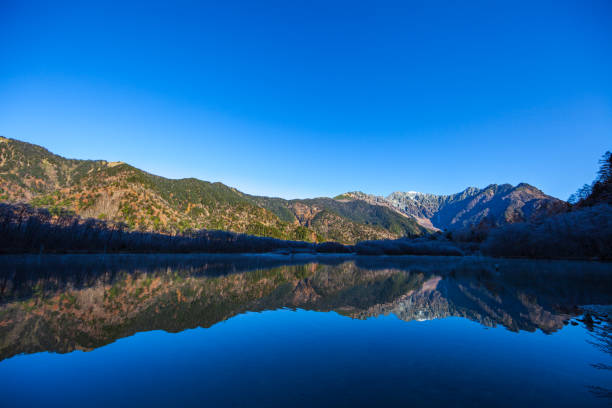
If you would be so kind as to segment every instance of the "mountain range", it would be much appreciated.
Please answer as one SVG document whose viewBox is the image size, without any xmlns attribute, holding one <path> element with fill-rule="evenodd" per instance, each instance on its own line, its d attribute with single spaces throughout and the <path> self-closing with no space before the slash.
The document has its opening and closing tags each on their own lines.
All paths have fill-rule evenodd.
<svg viewBox="0 0 612 408">
<path fill-rule="evenodd" d="M 347 193 L 342 196 L 346 199 L 356 199 L 389 206 L 398 210 L 404 214 L 411 216 L 426 228 L 447 230 L 467 228 L 478 226 L 496 227 L 517 222 L 534 221 L 553 214 L 565 211 L 568 205 L 564 202 L 545 194 L 540 190 L 526 183 L 521 183 L 516 186 L 508 184 L 493 184 L 481 189 L 474 187 L 469 187 L 462 192 L 450 195 L 439 195 L 416 192 L 395 192 L 386 197 L 373 196 L 358 192 Z"/>
<path fill-rule="evenodd" d="M 384 197 L 357 192 L 344 193 L 333 198 L 287 199 L 250 195 L 218 182 L 213 183 L 192 178 L 170 179 L 151 174 L 122 162 L 68 159 L 52 153 L 43 147 L 0 136 L 0 201 L 28 203 L 36 207 L 47 207 L 53 215 L 59 216 L 64 212 L 126 224 L 129 229 L 175 234 L 191 229 L 217 229 L 277 238 L 315 242 L 334 241 L 349 244 L 364 240 L 385 239 L 422 235 L 433 231 L 498 226 L 510 223 L 533 220 L 564 210 L 567 204 L 525 183 L 514 186 L 507 184 L 489 186 L 483 189 L 472 187 L 454 195 L 439 195 L 411 192 L 396 192 Z"/>
</svg>

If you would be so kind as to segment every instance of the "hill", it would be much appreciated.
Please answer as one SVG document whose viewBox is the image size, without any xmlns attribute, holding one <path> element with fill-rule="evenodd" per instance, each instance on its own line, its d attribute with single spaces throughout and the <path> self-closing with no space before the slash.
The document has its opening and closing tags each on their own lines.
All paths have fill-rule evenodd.
<svg viewBox="0 0 612 408">
<path fill-rule="evenodd" d="M 86 160 L 68 159 L 52 153 L 43 147 L 0 136 L 0 200 L 10 203 L 25 202 L 37 207 L 47 207 L 54 216 L 68 211 L 80 216 L 125 223 L 130 230 L 175 234 L 197 229 L 222 230 L 283 239 L 317 242 L 332 240 L 350 244 L 363 240 L 395 238 L 420 235 L 426 231 L 410 217 L 388 208 L 383 208 L 364 202 L 346 202 L 326 198 L 303 200 L 289 200 L 248 195 L 221 183 L 213 183 L 192 178 L 180 179 L 169 179 L 148 173 L 123 162 L 109 162 L 102 160 Z"/>
</svg>

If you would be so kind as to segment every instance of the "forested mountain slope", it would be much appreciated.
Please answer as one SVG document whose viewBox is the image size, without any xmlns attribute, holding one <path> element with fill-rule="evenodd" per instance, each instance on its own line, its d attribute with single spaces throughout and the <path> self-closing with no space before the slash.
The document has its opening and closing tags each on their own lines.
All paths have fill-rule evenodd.
<svg viewBox="0 0 612 408">
<path fill-rule="evenodd" d="M 52 153 L 42 147 L 12 139 L 0 137 L 0 200 L 8 202 L 26 202 L 38 207 L 48 207 L 54 215 L 64 211 L 71 211 L 82 217 L 89 217 L 126 223 L 130 229 L 168 233 L 177 233 L 190 229 L 218 229 L 269 237 L 316 242 L 333 240 L 348 244 L 367 239 L 380 239 L 422 234 L 425 230 L 408 216 L 364 202 L 343 202 L 327 198 L 307 200 L 287 200 L 246 195 L 236 189 L 220 183 L 212 183 L 192 178 L 174 180 L 150 174 L 123 162 L 109 162 L 102 160 L 85 160 L 67 159 Z"/>
</svg>

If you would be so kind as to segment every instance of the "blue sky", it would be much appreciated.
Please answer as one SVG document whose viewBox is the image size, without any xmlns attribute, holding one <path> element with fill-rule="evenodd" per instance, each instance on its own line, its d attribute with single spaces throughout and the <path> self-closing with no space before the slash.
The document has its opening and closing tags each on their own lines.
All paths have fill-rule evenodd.
<svg viewBox="0 0 612 408">
<path fill-rule="evenodd" d="M 612 3 L 608 1 L 450 2 L 425 1 L 375 2 L 180 2 L 125 4 L 121 2 L 37 2 L 2 0 L 0 4 L 0 134 L 45 146 L 64 157 L 121 160 L 156 174 L 172 178 L 191 177 L 226 183 L 245 192 L 286 197 L 332 196 L 352 189 L 377 194 L 411 190 L 445 194 L 492 183 L 530 183 L 562 199 L 595 177 L 598 157 L 612 147 Z"/>
</svg>

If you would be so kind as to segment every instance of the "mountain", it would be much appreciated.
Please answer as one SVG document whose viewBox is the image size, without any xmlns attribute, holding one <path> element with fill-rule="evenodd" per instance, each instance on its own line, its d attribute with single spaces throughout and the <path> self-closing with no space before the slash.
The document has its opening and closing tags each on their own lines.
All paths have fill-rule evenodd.
<svg viewBox="0 0 612 408">
<path fill-rule="evenodd" d="M 545 194 L 537 188 L 525 183 L 514 186 L 507 184 L 498 185 L 493 184 L 481 189 L 474 187 L 470 187 L 459 193 L 448 195 L 439 195 L 416 192 L 395 192 L 386 197 L 371 196 L 358 192 L 348 193 L 342 196 L 347 199 L 364 200 L 372 204 L 392 206 L 401 212 L 414 218 L 424 227 L 448 230 L 478 227 L 496 227 L 508 224 L 527 221 L 535 221 L 567 210 L 567 203 Z"/>
<path fill-rule="evenodd" d="M 37 207 L 47 207 L 55 216 L 67 210 L 81 216 L 123 222 L 131 229 L 172 234 L 191 229 L 218 229 L 269 237 L 316 242 L 332 240 L 350 244 L 363 240 L 396 238 L 423 234 L 426 230 L 411 217 L 394 209 L 375 205 L 362 201 L 356 202 L 322 198 L 302 200 L 288 200 L 248 195 L 221 183 L 213 183 L 192 178 L 174 180 L 150 174 L 123 162 L 109 162 L 102 160 L 85 160 L 67 159 L 52 153 L 43 147 L 0 136 L 0 201 L 25 202 Z"/>
<path fill-rule="evenodd" d="M 323 234 L 330 239 L 340 242 L 355 242 L 357 237 L 367 235 L 372 237 L 377 236 L 384 239 L 396 236 L 410 236 L 419 235 L 420 231 L 424 231 L 413 218 L 394 209 L 372 204 L 362 200 L 351 200 L 347 201 L 328 198 L 321 198 L 294 200 L 287 200 L 276 198 L 249 196 L 252 202 L 274 213 L 281 219 L 288 222 L 297 222 Z"/>
<path fill-rule="evenodd" d="M 221 183 L 213 183 L 192 178 L 169 179 L 151 174 L 122 162 L 67 159 L 52 153 L 42 147 L 12 139 L 0 137 L 0 201 L 29 203 L 34 206 L 48 208 L 53 215 L 67 210 L 85 218 L 96 218 L 125 223 L 130 229 L 166 233 L 177 233 L 192 229 L 217 229 L 277 238 L 318 242 L 331 240 L 349 244 L 364 240 L 387 239 L 420 235 L 428 231 L 500 226 L 523 221 L 532 221 L 567 210 L 567 204 L 525 183 L 516 186 L 492 184 L 483 189 L 472 187 L 453 195 L 438 195 L 415 192 L 395 192 L 384 198 L 359 192 L 351 192 L 332 198 L 297 199 L 293 200 L 249 195 Z"/>
</svg>

